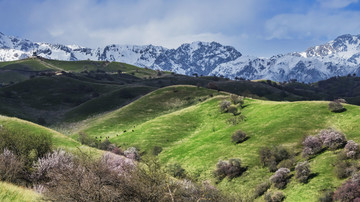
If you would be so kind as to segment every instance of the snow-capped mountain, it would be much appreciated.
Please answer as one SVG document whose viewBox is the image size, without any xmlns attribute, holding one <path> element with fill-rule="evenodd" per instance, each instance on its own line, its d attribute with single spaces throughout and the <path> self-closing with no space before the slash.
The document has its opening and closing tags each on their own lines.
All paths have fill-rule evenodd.
<svg viewBox="0 0 360 202">
<path fill-rule="evenodd" d="M 343 76 L 349 74 L 353 74 L 360 75 L 360 35 L 343 35 L 338 37 L 334 40 L 322 45 L 309 48 L 305 52 L 284 54 L 285 55 L 277 55 L 270 58 L 263 59 L 255 57 L 246 56 L 240 57 L 233 61 L 224 64 L 220 64 L 212 73 L 217 75 L 221 74 L 227 77 L 242 77 L 248 79 L 268 79 L 278 81 L 285 81 L 293 79 L 297 79 L 298 81 L 313 82 L 329 78 L 335 76 Z"/>
<path fill-rule="evenodd" d="M 215 42 L 195 42 L 188 44 L 184 44 L 176 49 L 169 49 L 159 46 L 147 45 L 143 46 L 129 45 L 109 45 L 102 48 L 93 49 L 74 45 L 65 45 L 33 42 L 15 37 L 3 35 L 0 31 L 0 61 L 9 61 L 23 59 L 29 57 L 35 52 L 40 56 L 48 59 L 67 60 L 102 60 L 122 62 L 142 67 L 148 67 L 154 69 L 172 71 L 177 73 L 191 75 L 195 74 L 202 75 L 222 75 L 230 78 L 241 77 L 247 79 L 268 79 L 278 81 L 286 81 L 292 79 L 297 79 L 298 81 L 311 82 L 326 79 L 333 76 L 341 76 L 349 74 L 355 74 L 360 75 L 360 35 L 343 35 L 338 37 L 334 40 L 322 45 L 312 47 L 303 52 L 278 55 L 268 58 L 261 58 L 250 56 L 245 56 L 231 46 L 224 46 Z"/>
</svg>

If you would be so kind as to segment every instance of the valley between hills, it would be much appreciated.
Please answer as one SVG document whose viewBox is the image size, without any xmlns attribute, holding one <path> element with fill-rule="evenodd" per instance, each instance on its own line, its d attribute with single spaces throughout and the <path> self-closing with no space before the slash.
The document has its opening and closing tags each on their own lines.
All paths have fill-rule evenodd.
<svg viewBox="0 0 360 202">
<path fill-rule="evenodd" d="M 213 200 L 246 201 L 276 201 L 276 197 L 286 201 L 318 201 L 330 196 L 341 197 L 340 191 L 343 185 L 352 180 L 353 174 L 359 171 L 358 149 L 348 150 L 350 140 L 360 143 L 360 78 L 353 75 L 332 78 L 314 83 L 305 84 L 296 81 L 278 82 L 267 80 L 230 80 L 226 78 L 213 76 L 187 76 L 164 71 L 157 71 L 117 62 L 97 61 L 62 61 L 45 59 L 40 57 L 33 57 L 28 59 L 0 63 L 0 148 L 15 149 L 18 155 L 30 162 L 26 164 L 28 175 L 36 168 L 29 168 L 34 161 L 47 155 L 40 150 L 49 143 L 49 150 L 61 149 L 74 155 L 85 155 L 96 159 L 108 152 L 130 159 L 140 165 L 155 161 L 157 166 L 154 172 L 149 165 L 146 170 L 146 176 L 160 176 L 159 171 L 164 171 L 166 183 L 189 182 L 204 184 L 229 198 L 218 198 L 205 190 L 209 188 L 200 188 L 197 192 L 206 194 L 204 198 L 195 198 L 199 201 Z M 53 196 L 45 191 L 41 194 L 35 191 L 34 185 L 40 181 L 24 180 L 22 175 L 21 179 L 3 178 L 0 183 L 0 200 L 31 201 L 39 201 Z M 320 138 L 319 134 L 325 134 L 327 130 L 331 137 L 322 141 L 319 149 L 305 143 L 308 137 Z M 176 196 L 176 189 L 166 184 L 170 195 L 164 201 L 179 197 L 179 201 L 196 200 L 184 193 Z M 299 162 L 307 162 L 309 171 L 305 181 L 299 180 L 298 168 Z M 273 177 L 283 168 L 289 170 L 280 185 Z M 328 104 L 334 100 L 343 107 L 338 111 L 330 109 Z M 239 130 L 247 136 L 238 141 L 233 139 Z M 137 150 L 132 156 L 127 156 L 128 147 Z M 350 151 L 356 152 L 353 157 L 345 156 Z M 305 152 L 306 147 L 313 149 L 309 153 Z M 221 165 L 225 165 L 226 169 L 221 172 Z M 39 145 L 32 149 L 30 145 Z M 29 152 L 24 155 L 21 151 Z"/>
</svg>

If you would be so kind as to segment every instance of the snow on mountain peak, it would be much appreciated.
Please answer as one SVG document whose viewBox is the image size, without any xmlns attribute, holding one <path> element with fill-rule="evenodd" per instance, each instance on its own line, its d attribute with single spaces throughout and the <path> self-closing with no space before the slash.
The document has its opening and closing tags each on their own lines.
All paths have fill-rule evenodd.
<svg viewBox="0 0 360 202">
<path fill-rule="evenodd" d="M 35 43 L 28 40 L 10 36 L 7 36 L 0 32 L 0 61 L 7 61 L 23 59 L 30 56 L 35 52 L 40 56 L 48 59 L 67 60 L 89 60 L 113 61 L 122 62 L 142 67 L 148 67 L 153 69 L 173 71 L 178 73 L 190 75 L 196 74 L 201 75 L 222 75 L 229 78 L 242 77 L 246 79 L 269 79 L 279 81 L 286 81 L 291 79 L 295 79 L 306 82 L 312 82 L 339 75 L 345 75 L 350 73 L 360 75 L 360 35 L 342 35 L 331 41 L 322 45 L 311 47 L 304 52 L 275 55 L 269 58 L 261 58 L 249 56 L 244 56 L 238 51 L 234 47 L 222 45 L 216 42 L 203 42 L 199 41 L 183 44 L 175 49 L 168 49 L 160 46 L 148 45 L 118 45 L 114 44 L 94 49 L 84 47 L 76 45 L 67 45 L 43 43 Z"/>
</svg>

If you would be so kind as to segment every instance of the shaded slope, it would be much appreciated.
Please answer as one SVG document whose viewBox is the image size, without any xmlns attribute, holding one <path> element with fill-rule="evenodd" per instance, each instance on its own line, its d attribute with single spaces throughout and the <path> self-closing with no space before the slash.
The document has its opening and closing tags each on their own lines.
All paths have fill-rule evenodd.
<svg viewBox="0 0 360 202">
<path fill-rule="evenodd" d="M 48 123 L 59 119 L 64 112 L 65 111 L 74 107 L 93 98 L 114 90 L 118 89 L 118 86 L 114 85 L 108 85 L 85 82 L 77 80 L 72 78 L 59 76 L 61 77 L 39 77 L 27 80 L 11 86 L 0 88 L 0 113 L 4 115 L 13 116 L 37 122 L 39 118 L 46 118 Z"/>
<path fill-rule="evenodd" d="M 173 87 L 168 87 L 157 90 L 126 106 L 87 123 L 81 131 L 85 132 L 92 136 L 99 135 L 113 136 L 117 135 L 125 130 L 130 130 L 137 126 L 136 125 L 152 119 L 158 116 L 190 106 L 202 100 L 220 93 L 216 91 L 203 88 L 198 88 L 194 86 L 171 86 Z"/>
<path fill-rule="evenodd" d="M 95 115 L 119 108 L 150 92 L 157 88 L 146 86 L 124 86 L 119 89 L 90 100 L 65 113 L 64 121 L 78 121 L 83 120 L 87 118 L 92 115 Z"/>
</svg>

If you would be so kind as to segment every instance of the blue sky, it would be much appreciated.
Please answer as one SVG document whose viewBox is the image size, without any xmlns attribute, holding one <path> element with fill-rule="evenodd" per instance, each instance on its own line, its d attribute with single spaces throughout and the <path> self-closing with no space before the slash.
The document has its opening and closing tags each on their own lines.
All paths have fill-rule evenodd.
<svg viewBox="0 0 360 202">
<path fill-rule="evenodd" d="M 360 34 L 360 0 L 219 0 L 0 0 L 1 17 L 0 32 L 9 35 L 18 36 L 34 41 L 67 44 L 77 44 L 93 48 L 110 44 L 133 44 L 142 45 L 147 44 L 160 45 L 170 48 L 177 48 L 180 44 L 195 41 L 214 41 L 233 46 L 245 55 L 267 57 L 277 54 L 305 50 L 311 46 L 325 43 L 343 34 Z"/>
</svg>

